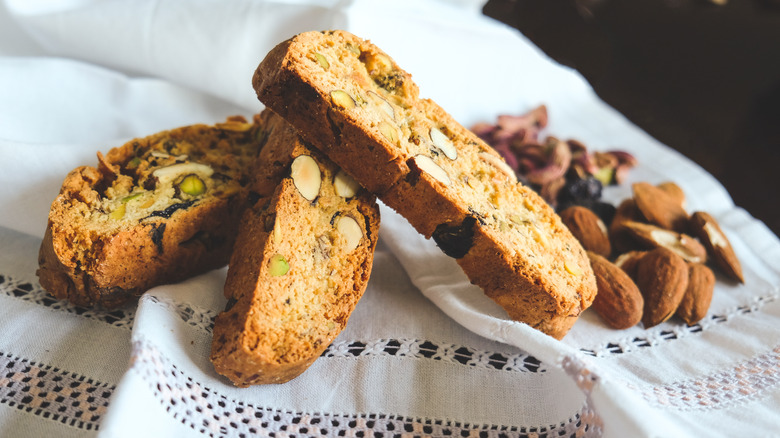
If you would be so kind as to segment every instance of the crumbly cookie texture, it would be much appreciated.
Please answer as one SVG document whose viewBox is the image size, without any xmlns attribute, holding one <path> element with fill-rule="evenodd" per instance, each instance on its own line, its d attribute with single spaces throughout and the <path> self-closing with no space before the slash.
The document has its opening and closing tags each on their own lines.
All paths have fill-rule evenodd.
<svg viewBox="0 0 780 438">
<path fill-rule="evenodd" d="M 305 371 L 345 327 L 349 317 L 366 288 L 371 271 L 379 224 L 379 211 L 374 197 L 320 153 L 302 143 L 294 129 L 280 117 L 266 110 L 262 115 L 267 142 L 259 157 L 260 165 L 251 190 L 256 199 L 243 215 L 224 290 L 228 303 L 225 310 L 216 317 L 210 358 L 217 372 L 227 377 L 237 386 L 286 382 Z"/>
<path fill-rule="evenodd" d="M 253 83 L 259 99 L 294 125 L 306 141 L 314 144 L 366 188 L 402 215 L 423 235 L 433 238 L 443 251 L 456 259 L 470 279 L 506 310 L 511 318 L 528 324 L 556 338 L 562 338 L 596 295 L 596 282 L 585 252 L 551 208 L 532 190 L 518 183 L 514 174 L 496 151 L 458 123 L 433 101 L 420 98 L 418 89 L 411 79 L 388 55 L 369 42 L 343 31 L 302 33 L 280 44 L 269 53 L 256 70 Z"/>
<path fill-rule="evenodd" d="M 98 167 L 83 166 L 75 169 L 68 174 L 50 209 L 48 224 L 39 254 L 38 277 L 43 288 L 56 297 L 83 306 L 119 307 L 134 301 L 146 290 L 157 285 L 179 281 L 226 264 L 231 254 L 241 213 L 246 207 L 247 187 L 262 139 L 260 126 L 236 115 L 215 126 L 197 125 L 184 127 L 133 140 L 108 152 L 105 156 L 98 152 Z"/>
</svg>

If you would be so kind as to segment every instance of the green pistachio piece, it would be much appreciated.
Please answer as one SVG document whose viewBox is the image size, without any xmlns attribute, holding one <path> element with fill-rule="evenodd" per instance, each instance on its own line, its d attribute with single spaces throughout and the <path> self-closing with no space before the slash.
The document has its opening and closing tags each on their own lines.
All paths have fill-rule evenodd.
<svg viewBox="0 0 780 438">
<path fill-rule="evenodd" d="M 325 56 L 319 53 L 314 52 L 314 56 L 316 60 L 324 70 L 328 70 L 329 68 L 329 63 Z"/>
<path fill-rule="evenodd" d="M 114 220 L 119 220 L 123 218 L 126 212 L 126 206 L 123 202 L 121 205 L 109 214 L 110 218 Z"/>
<path fill-rule="evenodd" d="M 132 200 L 136 199 L 141 196 L 145 192 L 137 192 L 139 193 L 132 194 L 121 199 L 120 203 L 124 204 Z"/>
<path fill-rule="evenodd" d="M 185 177 L 179 184 L 179 188 L 182 192 L 191 196 L 198 196 L 202 194 L 206 191 L 206 186 L 201 178 L 194 174 L 190 174 Z"/>
<path fill-rule="evenodd" d="M 138 157 L 134 157 L 128 162 L 127 167 L 128 169 L 132 169 L 137 167 L 141 162 L 141 159 Z"/>
<path fill-rule="evenodd" d="M 274 254 L 271 258 L 269 262 L 268 269 L 268 273 L 273 277 L 282 276 L 286 274 L 289 270 L 290 266 L 285 257 L 280 254 Z"/>
</svg>

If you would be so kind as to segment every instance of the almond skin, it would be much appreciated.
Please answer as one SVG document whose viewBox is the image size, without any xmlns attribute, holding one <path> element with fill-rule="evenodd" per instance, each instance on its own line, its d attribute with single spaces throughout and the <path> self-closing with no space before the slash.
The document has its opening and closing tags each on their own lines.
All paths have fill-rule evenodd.
<svg viewBox="0 0 780 438">
<path fill-rule="evenodd" d="M 678 201 L 661 189 L 647 182 L 640 182 L 632 185 L 635 203 L 637 207 L 647 221 L 660 227 L 670 230 L 681 232 L 687 231 L 689 217 L 687 213 Z"/>
<path fill-rule="evenodd" d="M 672 198 L 679 203 L 681 207 L 685 208 L 686 202 L 686 197 L 684 192 L 680 186 L 675 183 L 670 181 L 666 181 L 658 184 L 657 187 L 662 190 L 666 193 Z"/>
<path fill-rule="evenodd" d="M 627 198 L 620 203 L 617 208 L 614 216 L 609 228 L 609 236 L 613 251 L 620 253 L 624 253 L 638 248 L 637 242 L 633 238 L 630 232 L 624 227 L 625 223 L 629 222 L 640 221 L 644 219 L 641 213 L 636 206 L 636 204 L 632 198 Z"/>
<path fill-rule="evenodd" d="M 603 257 L 591 251 L 587 251 L 596 280 L 598 292 L 591 306 L 600 316 L 605 323 L 615 329 L 624 329 L 632 327 L 639 323 L 642 318 L 644 302 L 641 292 L 634 282 L 625 272 Z"/>
<path fill-rule="evenodd" d="M 713 295 L 716 279 L 714 274 L 711 269 L 702 264 L 694 263 L 689 263 L 689 273 L 688 286 L 675 314 L 685 321 L 688 325 L 692 325 L 699 321 L 707 314 Z"/>
<path fill-rule="evenodd" d="M 611 245 L 608 236 L 606 227 L 602 220 L 592 211 L 586 207 L 578 206 L 571 206 L 560 212 L 560 216 L 563 222 L 586 250 L 591 251 L 606 257 L 610 255 L 611 251 Z"/>
<path fill-rule="evenodd" d="M 678 255 L 666 248 L 660 247 L 648 252 L 641 260 L 637 268 L 637 276 L 636 283 L 644 297 L 644 307 L 642 321 L 645 328 L 653 327 L 669 319 L 676 311 L 687 289 L 689 274 L 688 264 Z"/>
<path fill-rule="evenodd" d="M 695 212 L 691 217 L 690 224 L 691 232 L 699 238 L 707 250 L 716 266 L 726 275 L 730 278 L 744 284 L 744 279 L 741 265 L 730 243 L 721 229 L 717 221 L 709 214 L 705 212 Z"/>
</svg>

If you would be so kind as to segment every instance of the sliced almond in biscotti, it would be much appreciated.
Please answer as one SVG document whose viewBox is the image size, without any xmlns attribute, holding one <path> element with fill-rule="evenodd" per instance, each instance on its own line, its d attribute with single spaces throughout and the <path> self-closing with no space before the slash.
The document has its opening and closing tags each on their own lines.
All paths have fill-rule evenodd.
<svg viewBox="0 0 780 438">
<path fill-rule="evenodd" d="M 634 282 L 625 272 L 603 257 L 588 250 L 588 254 L 596 279 L 598 292 L 592 306 L 606 324 L 615 329 L 626 329 L 639 323 L 642 318 L 644 304 L 644 300 L 640 291 Z"/>
<path fill-rule="evenodd" d="M 623 225 L 633 236 L 638 241 L 647 247 L 664 247 L 674 252 L 687 261 L 694 263 L 704 263 L 707 259 L 707 252 L 705 247 L 691 236 L 664 229 L 653 225 L 637 222 L 627 222 Z"/>
<path fill-rule="evenodd" d="M 591 251 L 602 256 L 609 256 L 611 252 L 611 245 L 608 236 L 608 232 L 606 227 L 602 220 L 591 210 L 585 207 L 579 206 L 573 206 L 567 208 L 559 213 L 563 222 L 580 242 L 587 251 Z"/>
<path fill-rule="evenodd" d="M 689 276 L 687 288 L 675 314 L 685 321 L 688 325 L 692 325 L 701 320 L 706 314 L 709 308 L 713 295 L 716 280 L 714 274 L 711 269 L 702 264 L 696 263 L 689 263 Z"/>
<path fill-rule="evenodd" d="M 674 315 L 687 289 L 689 274 L 688 264 L 679 256 L 666 248 L 661 247 L 650 251 L 642 258 L 638 266 L 636 283 L 642 293 L 644 300 L 644 307 L 642 321 L 645 328 L 653 327 L 667 320 Z"/>
<path fill-rule="evenodd" d="M 711 215 L 705 212 L 695 212 L 691 217 L 690 226 L 692 231 L 702 242 L 707 249 L 713 261 L 726 275 L 732 279 L 743 283 L 744 281 L 741 264 L 734 251 L 729 241 L 717 222 Z"/>
<path fill-rule="evenodd" d="M 640 182 L 632 185 L 634 197 L 637 207 L 644 217 L 651 223 L 666 229 L 682 232 L 686 232 L 689 217 L 678 201 L 661 189 L 646 182 Z"/>
</svg>

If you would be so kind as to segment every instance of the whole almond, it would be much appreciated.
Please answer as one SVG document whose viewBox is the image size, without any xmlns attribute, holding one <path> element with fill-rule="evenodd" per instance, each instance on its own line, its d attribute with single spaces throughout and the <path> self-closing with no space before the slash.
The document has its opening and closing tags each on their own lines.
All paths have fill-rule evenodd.
<svg viewBox="0 0 780 438">
<path fill-rule="evenodd" d="M 605 257 L 610 255 L 611 251 L 611 247 L 606 226 L 600 218 L 591 210 L 585 207 L 579 206 L 571 206 L 560 212 L 560 216 L 563 222 L 586 250 L 594 252 Z"/>
<path fill-rule="evenodd" d="M 597 289 L 597 294 L 591 306 L 600 316 L 605 323 L 614 329 L 624 329 L 632 327 L 641 321 L 644 305 L 644 300 L 640 291 L 634 282 L 625 272 L 603 257 L 591 251 L 587 252 L 596 279 Z"/>
<path fill-rule="evenodd" d="M 624 224 L 631 221 L 639 221 L 644 219 L 641 214 L 632 198 L 627 198 L 620 203 L 617 208 L 614 216 L 609 228 L 609 236 L 611 243 L 612 249 L 618 253 L 624 253 L 638 248 L 636 241 L 632 237 L 630 232 L 624 227 Z"/>
<path fill-rule="evenodd" d="M 665 229 L 651 224 L 630 221 L 624 222 L 624 227 L 635 239 L 647 248 L 664 247 L 674 252 L 687 261 L 694 263 L 704 263 L 707 259 L 707 251 L 705 247 L 695 239 L 689 235 Z"/>
<path fill-rule="evenodd" d="M 678 201 L 661 189 L 647 182 L 639 182 L 632 185 L 633 194 L 637 207 L 647 221 L 663 228 L 680 232 L 685 232 L 690 217 Z"/>
<path fill-rule="evenodd" d="M 707 314 L 713 295 L 716 280 L 714 274 L 711 269 L 702 264 L 694 263 L 689 263 L 689 277 L 686 291 L 675 314 L 689 325 L 692 325 L 699 321 Z"/>
<path fill-rule="evenodd" d="M 642 321 L 645 328 L 649 328 L 668 320 L 676 311 L 686 291 L 688 282 L 689 272 L 687 263 L 678 255 L 666 248 L 660 247 L 650 251 L 641 259 L 637 268 L 637 276 L 636 283 L 644 297 L 644 305 Z"/>
<path fill-rule="evenodd" d="M 678 202 L 681 207 L 685 208 L 686 204 L 686 197 L 684 192 L 680 186 L 675 183 L 670 181 L 668 181 L 657 184 L 657 187 L 662 190 L 666 193 L 672 198 Z"/>
<path fill-rule="evenodd" d="M 741 265 L 729 241 L 726 237 L 716 220 L 709 214 L 705 212 L 696 212 L 691 216 L 690 225 L 692 233 L 696 235 L 703 243 L 715 264 L 731 279 L 744 283 L 744 279 Z"/>
</svg>

